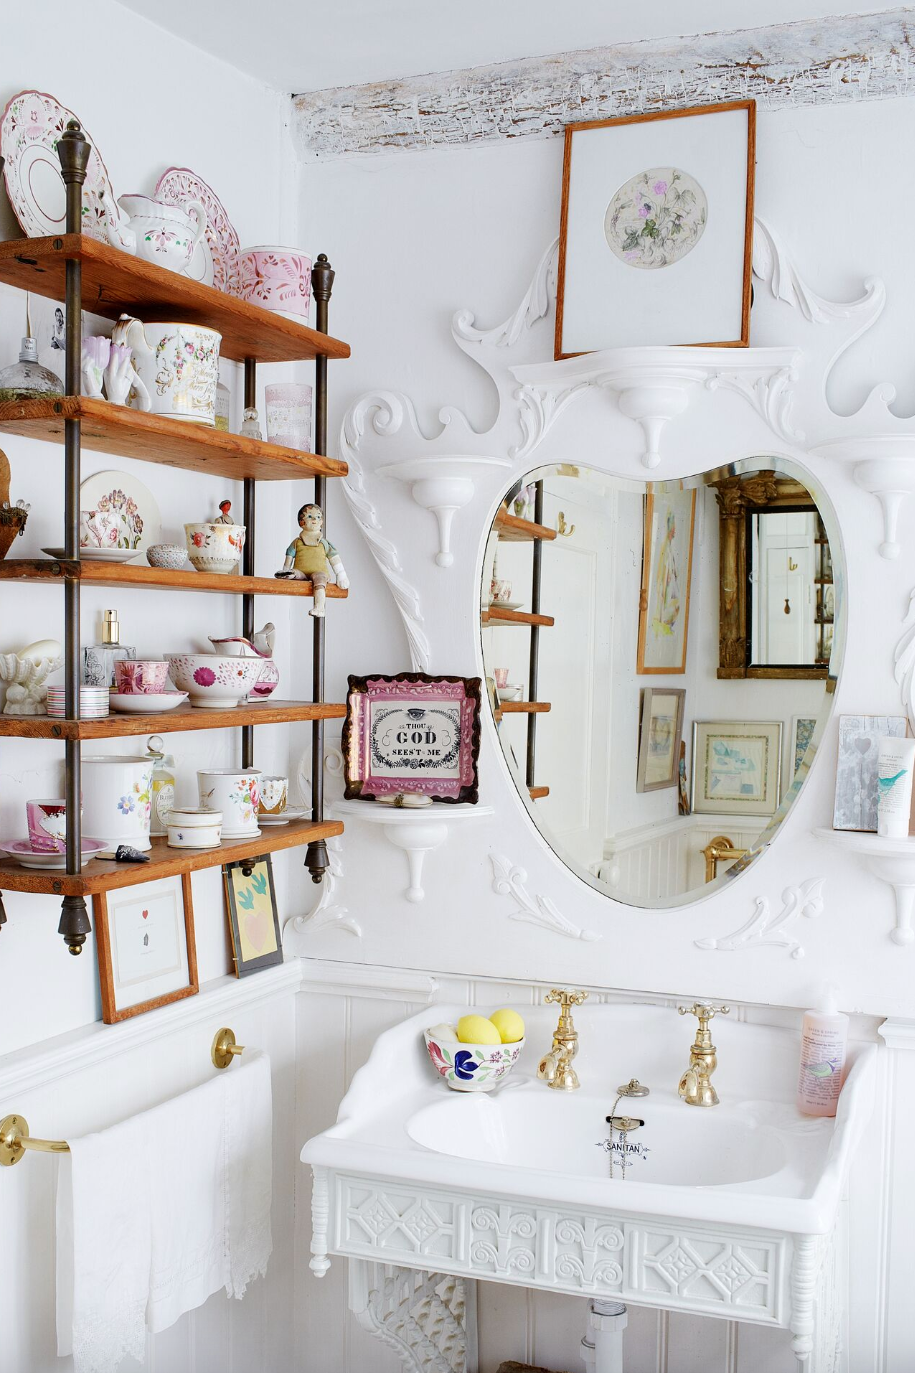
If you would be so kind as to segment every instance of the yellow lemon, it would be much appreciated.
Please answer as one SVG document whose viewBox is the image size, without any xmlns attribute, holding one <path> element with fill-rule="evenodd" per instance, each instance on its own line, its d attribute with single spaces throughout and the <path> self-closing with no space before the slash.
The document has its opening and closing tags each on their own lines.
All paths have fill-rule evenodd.
<svg viewBox="0 0 915 1373">
<path fill-rule="evenodd" d="M 525 1036 L 525 1026 L 523 1018 L 515 1011 L 506 1007 L 496 1011 L 489 1019 L 499 1033 L 502 1043 L 514 1043 L 519 1041 Z"/>
<path fill-rule="evenodd" d="M 459 1020 L 457 1027 L 458 1040 L 463 1043 L 498 1045 L 501 1041 L 499 1032 L 491 1021 L 479 1015 L 466 1015 Z"/>
</svg>

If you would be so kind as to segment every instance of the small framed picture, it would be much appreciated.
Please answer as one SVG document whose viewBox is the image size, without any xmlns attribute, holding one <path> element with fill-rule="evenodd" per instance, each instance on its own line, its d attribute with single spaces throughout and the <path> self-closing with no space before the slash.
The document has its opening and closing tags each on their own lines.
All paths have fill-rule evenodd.
<svg viewBox="0 0 915 1373">
<path fill-rule="evenodd" d="M 476 803 L 478 796 L 478 760 L 480 741 L 481 679 L 430 675 L 419 673 L 401 673 L 394 676 L 348 677 L 347 713 L 342 734 L 346 797 L 374 801 L 377 797 L 404 792 L 421 792 L 434 800 Z"/>
<path fill-rule="evenodd" d="M 808 746 L 812 740 L 817 721 L 815 717 L 805 717 L 793 716 L 790 760 L 791 768 L 791 780 L 795 778 L 804 760 Z"/>
<path fill-rule="evenodd" d="M 557 360 L 603 349 L 644 345 L 748 346 L 749 335 L 755 146 L 755 102 L 737 101 L 708 106 L 669 110 L 570 125 L 565 130 L 555 348 Z"/>
<path fill-rule="evenodd" d="M 906 738 L 907 721 L 905 716 L 882 717 L 842 715 L 839 719 L 839 733 L 833 829 L 877 832 L 877 765 L 878 743 L 881 737 Z"/>
<path fill-rule="evenodd" d="M 679 785 L 680 748 L 685 700 L 685 689 L 647 688 L 642 691 L 640 732 L 636 788 L 638 792 L 646 792 Z"/>
<path fill-rule="evenodd" d="M 185 873 L 138 885 L 102 892 L 93 897 L 94 921 L 104 1024 L 113 1024 L 199 992 L 190 873 Z"/>
<path fill-rule="evenodd" d="M 692 811 L 699 814 L 772 815 L 779 804 L 782 722 L 695 721 L 693 727 L 693 750 Z"/>
<path fill-rule="evenodd" d="M 637 674 L 683 674 L 686 668 L 696 497 L 696 491 L 674 491 L 661 494 L 649 490 L 645 500 L 642 576 L 640 597 L 637 660 Z"/>
<path fill-rule="evenodd" d="M 283 961 L 282 939 L 276 901 L 270 854 L 258 859 L 237 861 L 223 866 L 227 910 L 236 976 L 241 977 Z"/>
</svg>

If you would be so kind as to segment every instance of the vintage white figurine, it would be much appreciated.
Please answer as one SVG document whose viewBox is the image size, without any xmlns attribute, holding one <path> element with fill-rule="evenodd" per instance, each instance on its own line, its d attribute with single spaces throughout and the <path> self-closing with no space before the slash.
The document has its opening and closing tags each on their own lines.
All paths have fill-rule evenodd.
<svg viewBox="0 0 915 1373">
<path fill-rule="evenodd" d="M 323 513 L 318 505 L 306 504 L 299 510 L 297 518 L 301 532 L 288 547 L 283 569 L 274 575 L 278 578 L 312 580 L 314 588 L 314 605 L 309 614 L 319 619 L 325 615 L 325 591 L 330 571 L 334 573 L 337 585 L 344 590 L 348 589 L 349 583 L 340 557 L 336 550 L 322 535 Z"/>
<path fill-rule="evenodd" d="M 41 640 L 14 653 L 0 655 L 0 680 L 7 682 L 6 700 L 3 713 L 9 715 L 42 715 L 46 713 L 47 688 L 45 684 L 48 676 L 63 664 L 63 651 L 60 642 L 52 640 Z"/>
</svg>

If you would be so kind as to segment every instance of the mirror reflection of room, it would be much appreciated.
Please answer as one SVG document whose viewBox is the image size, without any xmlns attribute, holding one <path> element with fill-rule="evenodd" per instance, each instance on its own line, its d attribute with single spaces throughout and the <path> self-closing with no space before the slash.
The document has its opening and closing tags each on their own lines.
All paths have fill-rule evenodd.
<svg viewBox="0 0 915 1373">
<path fill-rule="evenodd" d="M 503 753 L 542 834 L 572 870 L 616 899 L 643 906 L 674 904 L 707 894 L 709 883 L 741 872 L 773 837 L 812 760 L 814 730 L 832 700 L 831 658 L 837 613 L 833 561 L 822 513 L 801 477 L 770 458 L 723 467 L 683 482 L 635 483 L 571 462 L 538 469 L 509 491 L 492 527 L 483 570 L 482 633 L 487 683 Z"/>
</svg>

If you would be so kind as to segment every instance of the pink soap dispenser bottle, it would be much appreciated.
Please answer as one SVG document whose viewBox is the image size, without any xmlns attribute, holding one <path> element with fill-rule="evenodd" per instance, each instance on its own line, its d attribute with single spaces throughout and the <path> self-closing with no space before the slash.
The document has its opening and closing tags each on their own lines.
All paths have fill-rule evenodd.
<svg viewBox="0 0 915 1373">
<path fill-rule="evenodd" d="M 802 1025 L 800 1067 L 797 1091 L 797 1107 L 805 1115 L 834 1118 L 845 1073 L 849 1017 L 837 1009 L 837 987 L 828 985 L 820 1010 L 805 1012 Z"/>
</svg>

